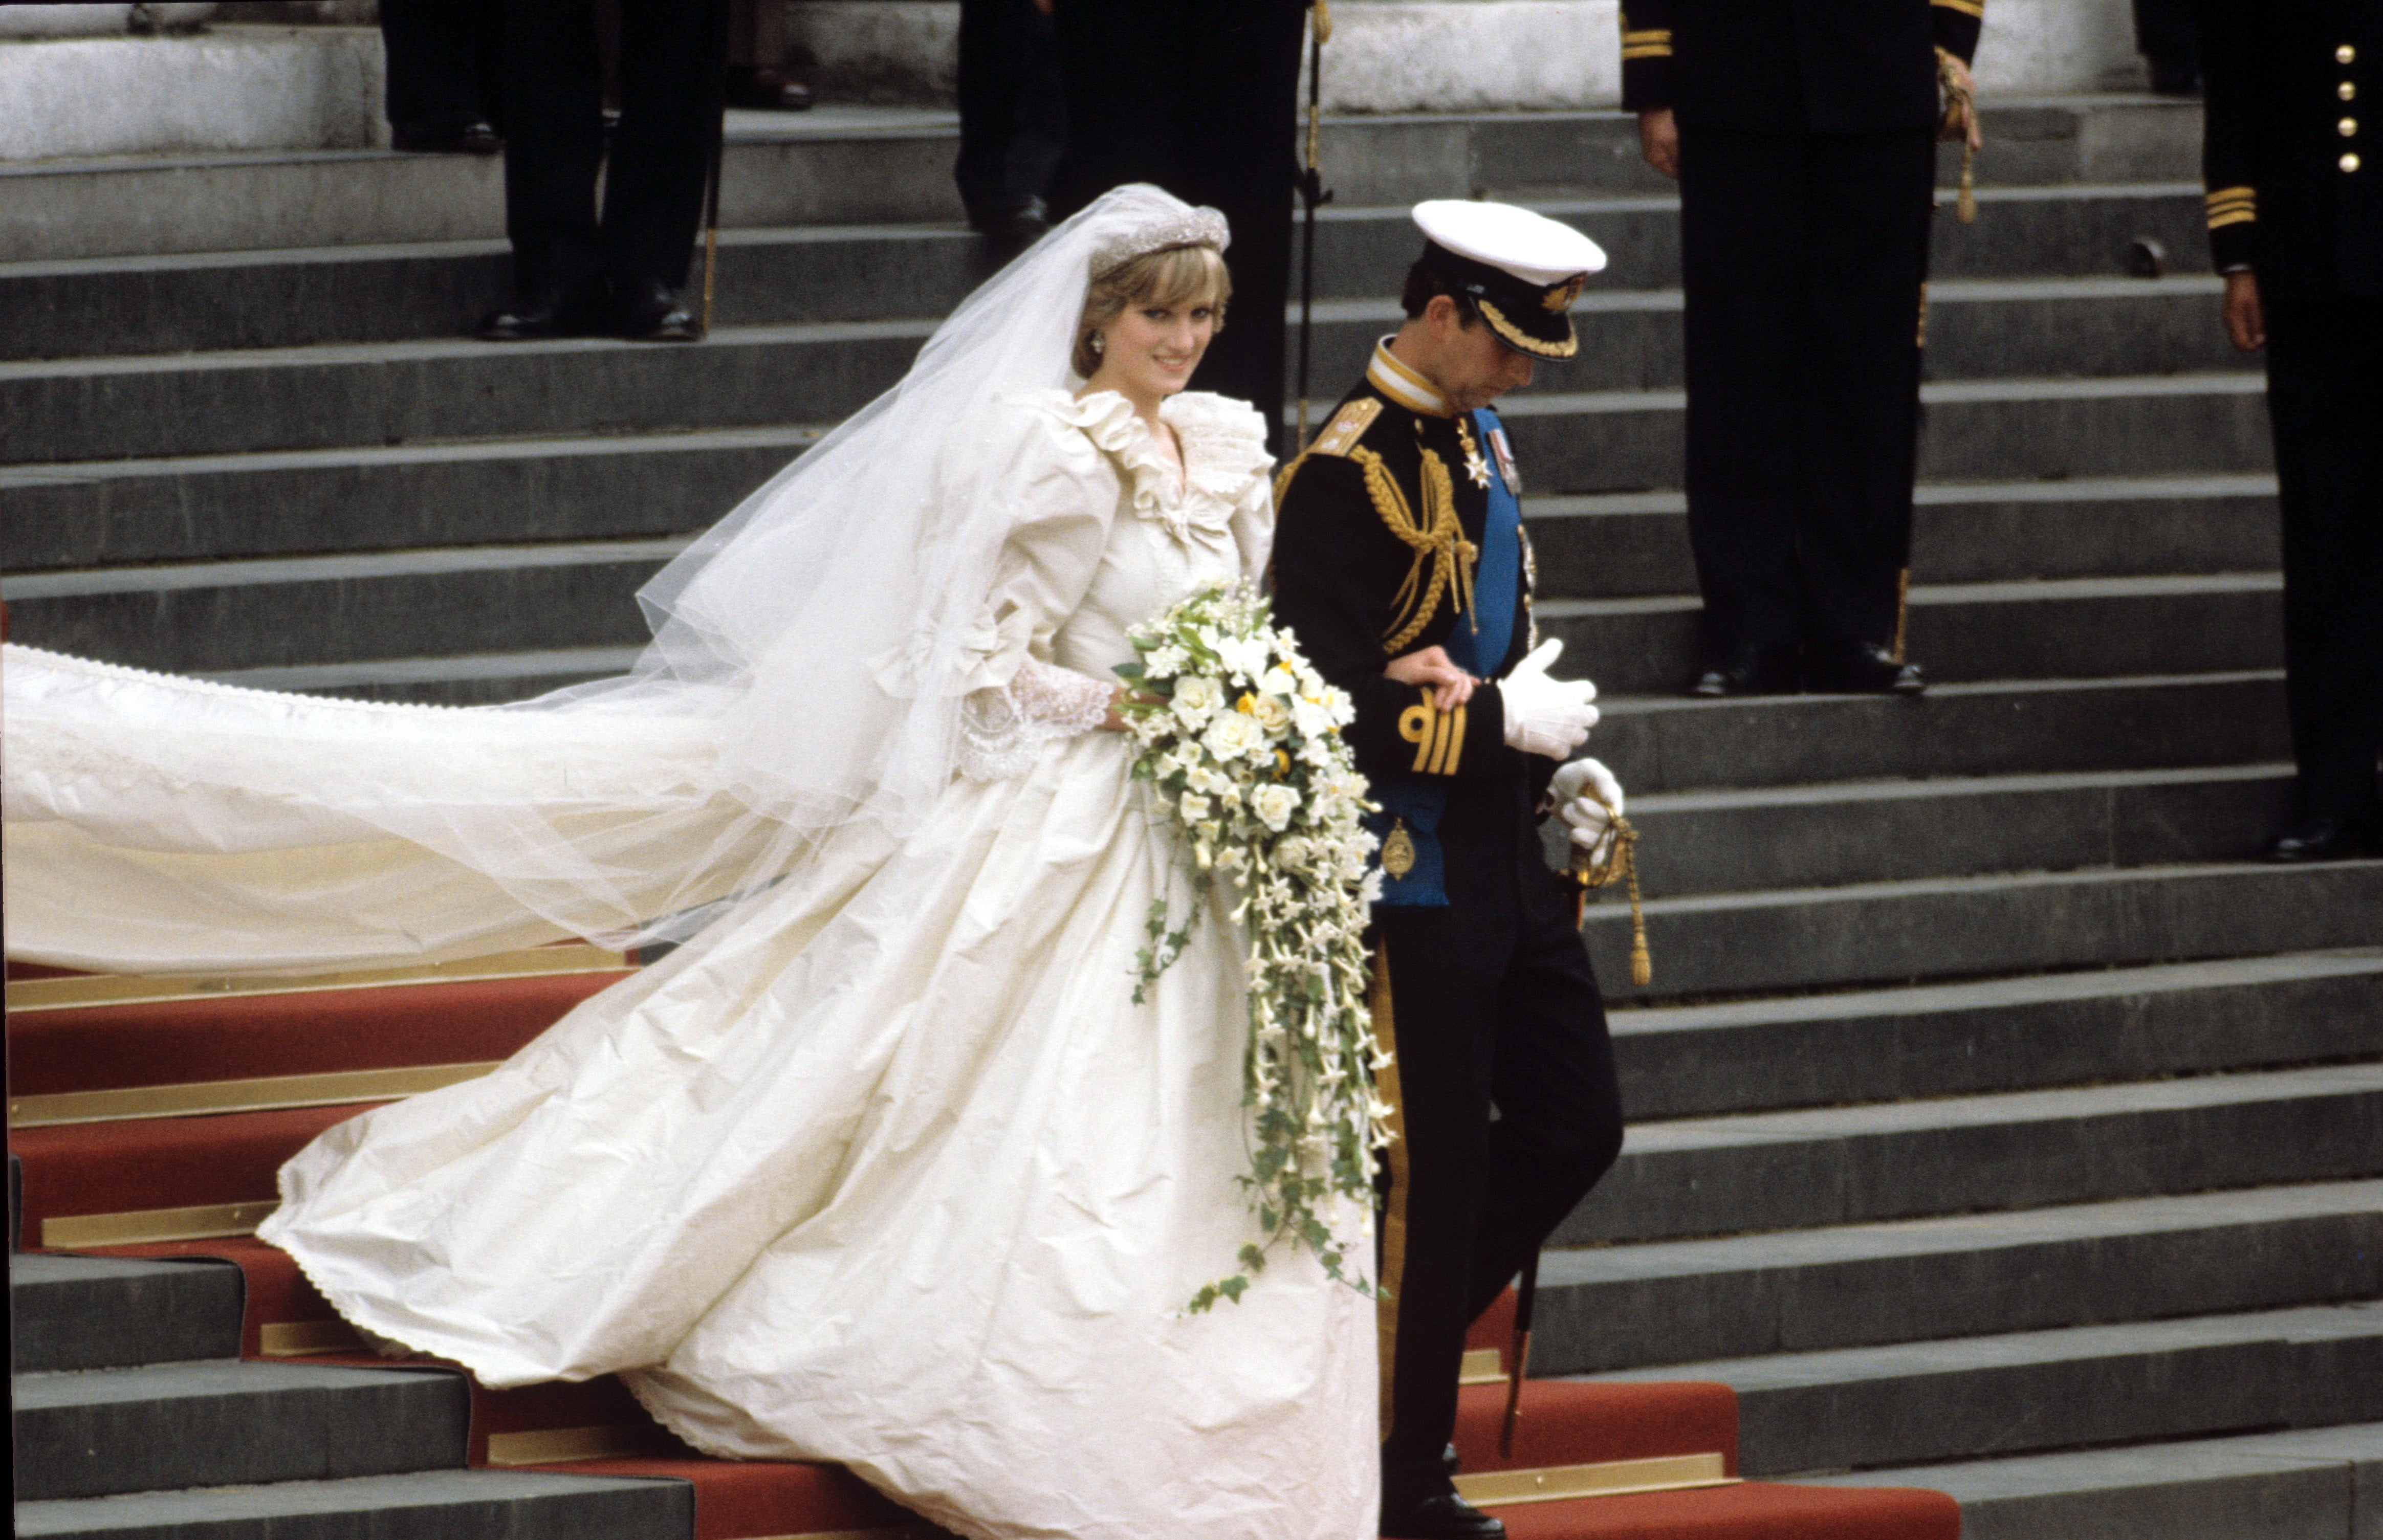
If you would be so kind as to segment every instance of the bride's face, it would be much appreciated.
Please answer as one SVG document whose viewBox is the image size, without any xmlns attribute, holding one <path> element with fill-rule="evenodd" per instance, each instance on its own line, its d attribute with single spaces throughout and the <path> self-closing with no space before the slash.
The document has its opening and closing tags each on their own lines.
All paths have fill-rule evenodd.
<svg viewBox="0 0 2383 1540">
<path fill-rule="evenodd" d="M 1103 332 L 1102 363 L 1096 383 L 1136 399 L 1169 395 L 1184 389 L 1214 335 L 1218 322 L 1216 306 L 1202 299 L 1173 304 L 1149 302 L 1127 307 Z"/>
</svg>

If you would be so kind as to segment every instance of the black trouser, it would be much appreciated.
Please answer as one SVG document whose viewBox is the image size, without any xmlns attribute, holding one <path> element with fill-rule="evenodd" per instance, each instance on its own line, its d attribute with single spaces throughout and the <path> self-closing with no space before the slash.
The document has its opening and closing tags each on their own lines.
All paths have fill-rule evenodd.
<svg viewBox="0 0 2383 1540">
<path fill-rule="evenodd" d="M 493 85 L 500 73 L 500 31 L 494 13 L 470 0 L 383 0 L 377 9 L 386 58 L 385 87 L 386 115 L 392 126 L 433 129 L 457 128 L 475 118 L 499 119 Z"/>
<path fill-rule="evenodd" d="M 1023 211 L 1048 191 L 1066 144 L 1066 109 L 1054 23 L 1028 0 L 960 0 L 957 89 L 961 142 L 954 172 L 962 202 L 972 222 L 982 224 Z"/>
<path fill-rule="evenodd" d="M 2138 52 L 2143 56 L 2189 64 L 2197 62 L 2197 27 L 2192 0 L 2133 0 L 2133 20 Z"/>
<path fill-rule="evenodd" d="M 1898 574 L 1908 560 L 1918 421 L 1919 326 L 1932 194 L 1933 146 L 1928 131 L 1833 135 L 1759 134 L 1684 127 L 1680 150 L 1687 399 L 1687 521 L 1704 602 L 1707 645 L 1716 651 L 1804 642 L 1886 642 L 1895 630 Z"/>
<path fill-rule="evenodd" d="M 1212 345 L 1192 384 L 1253 404 L 1266 419 L 1270 444 L 1280 447 L 1293 193 L 1297 178 L 1296 97 L 1306 6 L 1297 0 L 1138 0 L 1134 3 L 1062 3 L 1055 12 L 1068 112 L 1068 149 L 1056 177 L 1055 213 L 1070 214 L 1114 185 L 1151 181 L 1189 201 L 1216 207 L 1230 223 L 1232 240 L 1227 258 L 1234 286 L 1229 323 Z"/>
<path fill-rule="evenodd" d="M 507 231 L 513 246 L 516 289 L 525 294 L 550 284 L 579 291 L 604 280 L 685 285 L 701 217 L 709 153 L 715 131 L 725 15 L 722 1 L 622 0 L 619 82 L 620 119 L 612 137 L 600 222 L 595 202 L 599 170 L 605 161 L 603 121 L 604 84 L 592 0 L 503 0 L 506 127 Z"/>
<path fill-rule="evenodd" d="M 1536 839 L 1519 852 L 1513 841 L 1469 839 L 1460 831 L 1443 834 L 1450 906 L 1378 908 L 1375 936 L 1387 962 L 1404 1137 L 1389 1161 L 1385 1233 L 1402 1220 L 1401 1266 L 1385 1279 L 1395 1321 L 1383 1458 L 1386 1497 L 1394 1503 L 1439 1487 L 1441 1453 L 1452 1435 L 1464 1333 L 1616 1158 L 1624 1137 L 1618 1087 L 1599 991 L 1574 919 L 1573 886 L 1542 867 Z"/>
<path fill-rule="evenodd" d="M 2366 820 L 2379 817 L 2377 762 L 2383 750 L 2383 301 L 2341 297 L 2327 301 L 2266 303 L 2268 400 L 2278 473 L 2283 538 L 2288 696 L 2303 813 Z"/>
</svg>

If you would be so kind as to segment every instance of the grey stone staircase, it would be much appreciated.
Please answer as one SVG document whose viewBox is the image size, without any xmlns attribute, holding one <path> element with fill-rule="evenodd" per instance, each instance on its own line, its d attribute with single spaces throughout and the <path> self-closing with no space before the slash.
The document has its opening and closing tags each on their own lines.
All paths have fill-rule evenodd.
<svg viewBox="0 0 2383 1540">
<path fill-rule="evenodd" d="M 1961 1498 L 1972 1538 L 2377 1536 L 2383 1518 L 2383 861 L 2290 871 L 2248 860 L 2289 806 L 2274 499 L 2259 373 L 2223 346 L 2203 256 L 2193 106 L 2098 97 L 1992 107 L 1977 224 L 1937 226 L 1910 641 L 1939 684 L 1926 699 L 1685 700 L 1697 608 L 1683 522 L 1676 206 L 1618 114 L 1343 119 L 1327 131 L 1317 394 L 1328 401 L 1382 329 L 1413 241 L 1402 202 L 1479 191 L 1536 203 L 1588 230 L 1613 258 L 1579 313 L 1584 356 L 1508 401 L 1542 574 L 1541 622 L 1601 684 L 1607 714 L 1591 745 L 1630 788 L 1657 972 L 1649 990 L 1628 987 L 1620 904 L 1589 911 L 1635 1127 L 1619 1168 L 1565 1226 L 1545 1263 L 1541 1373 L 1726 1380 L 1740 1391 L 1747 1473 L 1939 1486 Z M 949 194 L 950 119 L 932 112 L 828 109 L 797 125 L 741 118 L 730 151 L 717 334 L 691 349 L 584 341 L 492 349 L 456 335 L 503 284 L 497 182 L 486 165 L 356 153 L 57 165 L 0 172 L 0 585 L 18 640 L 269 686 L 451 703 L 511 698 L 624 666 L 644 634 L 632 593 L 682 543 L 879 388 L 982 271 Z M 2166 249 L 2166 277 L 2125 276 L 2135 240 Z"/>
<path fill-rule="evenodd" d="M 367 1534 L 451 1540 L 500 1534 L 517 1540 L 649 1540 L 693 1534 L 692 1489 L 679 1482 L 464 1470 L 470 1398 L 463 1378 L 453 1374 L 241 1361 L 241 1272 L 230 1263 L 19 1254 L 10 1256 L 16 1534 L 146 1540 L 328 1540 Z"/>
</svg>

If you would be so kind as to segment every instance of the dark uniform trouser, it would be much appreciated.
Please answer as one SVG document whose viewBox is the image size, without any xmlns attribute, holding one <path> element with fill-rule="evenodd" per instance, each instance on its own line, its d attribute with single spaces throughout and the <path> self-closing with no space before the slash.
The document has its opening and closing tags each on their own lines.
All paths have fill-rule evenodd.
<svg viewBox="0 0 2383 1540">
<path fill-rule="evenodd" d="M 579 290 L 604 277 L 618 282 L 654 280 L 676 289 L 685 283 L 701 215 L 723 36 L 724 0 L 622 0 L 618 123 L 612 137 L 600 224 L 595 204 L 599 168 L 604 164 L 603 77 L 592 0 L 503 0 L 507 228 L 514 252 L 516 289 L 525 292 L 549 283 Z"/>
<path fill-rule="evenodd" d="M 1518 872 L 1515 862 L 1473 863 L 1449 849 L 1449 907 L 1378 909 L 1376 936 L 1388 963 L 1404 1137 L 1389 1170 L 1405 1175 L 1405 1190 L 1386 1193 L 1391 1221 L 1402 1216 L 1402 1266 L 1383 1280 L 1395 1298 L 1384 1319 L 1395 1321 L 1384 1458 L 1386 1484 L 1433 1482 L 1453 1427 L 1464 1333 L 1619 1154 L 1623 1130 L 1615 1069 L 1599 988 L 1574 925 L 1569 885 L 1549 873 Z"/>
<path fill-rule="evenodd" d="M 1296 156 L 1297 88 L 1306 8 L 1296 0 L 1137 0 L 1133 3 L 1061 3 L 1055 13 L 1067 101 L 1068 143 L 1052 200 L 1055 215 L 1071 214 L 1114 185 L 1150 181 L 1183 199 L 1217 208 L 1230 223 L 1231 322 L 1214 340 L 1192 382 L 1195 388 L 1250 401 L 1266 420 L 1270 442 L 1279 452 Z"/>
<path fill-rule="evenodd" d="M 2268 398 L 2279 482 L 2284 551 L 2287 688 L 2304 814 L 2371 820 L 2378 815 L 2377 760 L 2383 748 L 2383 301 L 2345 297 L 2327 302 L 2266 304 Z"/>
<path fill-rule="evenodd" d="M 1688 522 L 1712 648 L 1788 645 L 1802 640 L 1886 643 L 1895 632 L 1898 574 L 1908 559 L 1918 415 L 1920 294 L 1926 264 L 1935 158 L 1928 131 L 1831 135 L 1761 134 L 1683 127 L 1680 156 L 1686 347 Z"/>
<path fill-rule="evenodd" d="M 1066 114 L 1053 21 L 1026 0 L 960 0 L 957 89 L 961 143 L 954 171 L 962 201 L 972 221 L 985 222 L 1020 212 L 1046 193 L 1066 143 Z"/>
<path fill-rule="evenodd" d="M 381 0 L 378 12 L 386 61 L 385 112 L 392 126 L 457 127 L 475 117 L 500 118 L 492 87 L 499 73 L 498 29 L 491 15 L 473 0 Z"/>
</svg>

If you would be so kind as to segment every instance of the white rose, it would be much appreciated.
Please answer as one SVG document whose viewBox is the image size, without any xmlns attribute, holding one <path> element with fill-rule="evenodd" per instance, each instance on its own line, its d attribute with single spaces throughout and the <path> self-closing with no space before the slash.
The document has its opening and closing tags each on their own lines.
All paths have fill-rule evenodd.
<svg viewBox="0 0 2383 1540">
<path fill-rule="evenodd" d="M 1277 865 L 1292 871 L 1303 871 L 1312 861 L 1314 853 L 1312 842 L 1304 836 L 1290 836 L 1278 842 L 1274 847 L 1274 858 Z"/>
<path fill-rule="evenodd" d="M 1320 700 L 1300 698 L 1290 708 L 1292 721 L 1301 734 L 1307 739 L 1320 739 L 1332 731 L 1337 724 L 1329 708 Z"/>
<path fill-rule="evenodd" d="M 1299 792 L 1289 786 L 1275 783 L 1258 786 L 1251 795 L 1252 810 L 1271 830 L 1279 833 L 1288 827 L 1291 816 L 1300 805 Z"/>
<path fill-rule="evenodd" d="M 1278 736 L 1287 732 L 1291 724 L 1291 712 L 1281 697 L 1273 694 L 1261 694 L 1253 697 L 1250 713 L 1258 725 L 1271 735 Z"/>
<path fill-rule="evenodd" d="M 1221 708 L 1224 703 L 1224 691 L 1219 682 L 1208 676 L 1190 676 L 1178 680 L 1172 696 L 1172 711 L 1187 728 L 1195 730 Z"/>
<path fill-rule="evenodd" d="M 1265 751 L 1265 733 L 1252 717 L 1238 711 L 1220 711 L 1209 723 L 1202 738 L 1204 745 L 1222 761 L 1248 756 L 1254 751 Z"/>
</svg>

